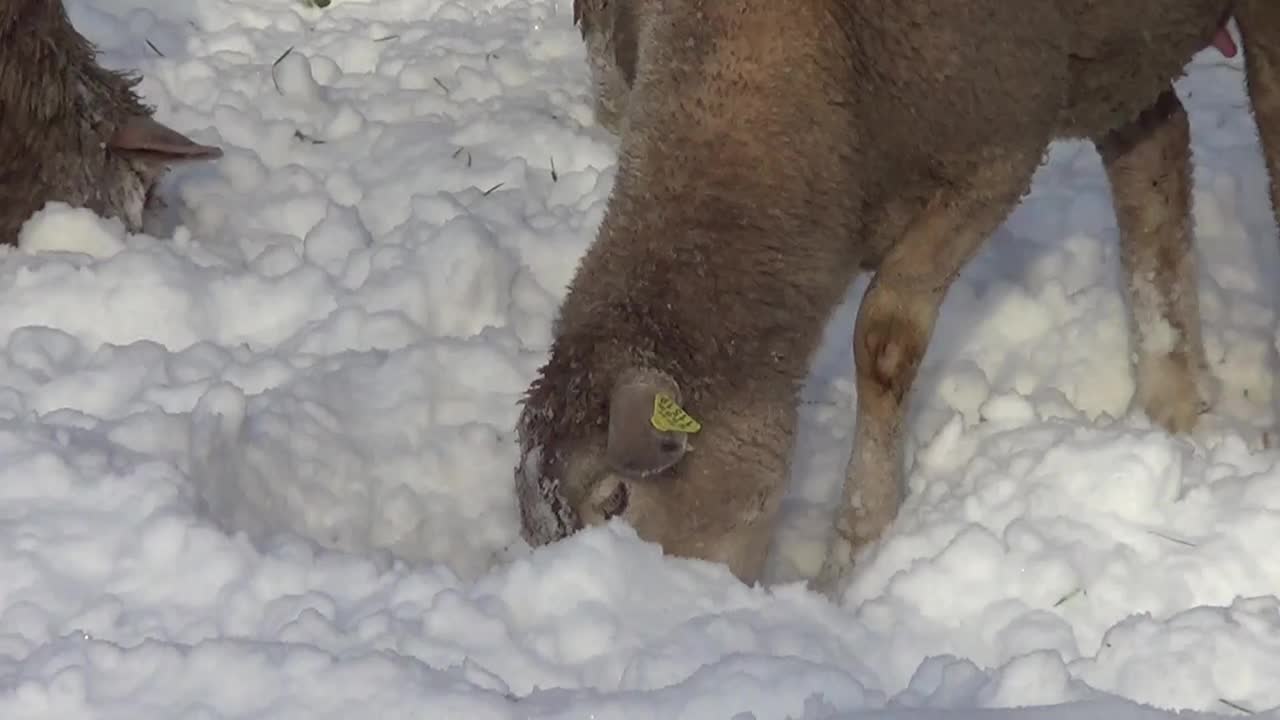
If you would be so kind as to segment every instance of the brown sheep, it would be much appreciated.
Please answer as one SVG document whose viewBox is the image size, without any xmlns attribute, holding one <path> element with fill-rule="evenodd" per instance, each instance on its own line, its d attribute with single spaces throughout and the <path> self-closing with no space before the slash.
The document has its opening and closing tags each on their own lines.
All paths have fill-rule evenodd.
<svg viewBox="0 0 1280 720">
<path fill-rule="evenodd" d="M 874 271 L 852 333 L 857 395 L 855 438 L 834 534 L 816 586 L 830 593 L 844 577 L 860 547 L 878 539 L 897 512 L 901 496 L 904 405 L 950 282 L 1023 197 L 1049 143 L 1056 138 L 1092 138 L 1102 156 L 1117 210 L 1137 358 L 1135 402 L 1170 432 L 1190 432 L 1208 401 L 1190 220 L 1189 122 L 1171 84 L 1234 12 L 1242 31 L 1250 93 L 1272 182 L 1272 203 L 1280 209 L 1280 4 L 1272 0 L 1160 0 L 1120 3 L 1087 0 L 905 0 L 889 3 L 860 0 L 577 0 L 574 7 L 590 52 L 601 120 L 622 134 L 618 171 L 598 237 L 581 261 L 556 320 L 549 358 L 528 390 L 518 425 L 521 459 L 515 473 L 524 539 L 537 546 L 617 515 L 672 554 L 724 562 L 744 582 L 758 579 L 785 484 L 795 422 L 796 395 L 830 314 L 860 271 Z M 655 402 L 680 405 L 702 427 L 653 421 Z"/>
<path fill-rule="evenodd" d="M 157 182 L 171 162 L 219 157 L 222 150 L 197 143 L 152 119 L 152 109 L 143 104 L 133 89 L 139 80 L 127 74 L 108 70 L 97 64 L 94 48 L 72 25 L 60 0 L 5 0 L 0 10 L 0 243 L 15 244 L 22 224 L 51 199 L 90 209 L 106 217 L 117 217 L 133 232 L 141 231 L 143 211 Z"/>
</svg>

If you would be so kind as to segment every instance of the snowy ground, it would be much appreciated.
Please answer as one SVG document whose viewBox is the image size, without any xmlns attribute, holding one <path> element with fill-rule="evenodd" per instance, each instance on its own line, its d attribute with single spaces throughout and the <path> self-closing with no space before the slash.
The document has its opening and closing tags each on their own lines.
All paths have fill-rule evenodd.
<svg viewBox="0 0 1280 720">
<path fill-rule="evenodd" d="M 911 491 L 897 524 L 836 607 L 791 580 L 816 568 L 826 501 L 837 491 L 850 433 L 847 337 L 861 282 L 834 323 L 804 399 L 805 431 L 767 589 L 742 587 L 723 567 L 665 557 L 620 525 L 592 530 L 532 554 L 519 544 L 512 486 L 514 403 L 544 356 L 552 316 L 579 255 L 593 237 L 613 178 L 615 141 L 591 121 L 586 71 L 568 0 L 338 0 L 321 12 L 293 0 L 66 0 L 76 25 L 103 48 L 105 64 L 144 71 L 143 91 L 164 122 L 227 150 L 222 161 L 177 169 L 165 184 L 172 212 L 139 237 L 83 211 L 51 206 L 28 225 L 20 248 L 0 256 L 0 714 L 3 718 L 805 718 L 939 718 L 938 709 L 967 709 L 966 718 L 1163 717 L 1165 708 L 1234 715 L 1280 705 L 1280 460 L 1270 439 L 1279 253 L 1251 118 L 1243 112 L 1241 63 L 1204 55 L 1179 89 L 1191 106 L 1198 158 L 1196 204 L 1208 349 L 1223 386 L 1219 412 L 1196 438 L 1171 438 L 1126 411 L 1132 390 L 1113 220 L 1099 159 L 1087 145 L 1056 145 L 1031 194 L 952 292 L 913 401 Z M 986 709 L 1076 703 L 1009 713 Z"/>
</svg>

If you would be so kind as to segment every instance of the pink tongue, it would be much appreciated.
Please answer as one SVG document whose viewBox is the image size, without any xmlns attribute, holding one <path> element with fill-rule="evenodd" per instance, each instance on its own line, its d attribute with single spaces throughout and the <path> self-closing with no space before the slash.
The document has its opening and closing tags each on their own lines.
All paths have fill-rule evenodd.
<svg viewBox="0 0 1280 720">
<path fill-rule="evenodd" d="M 1227 29 L 1223 27 L 1217 31 L 1212 42 L 1212 46 L 1220 51 L 1225 57 L 1230 58 L 1234 57 L 1237 53 L 1238 49 L 1236 43 Z"/>
</svg>

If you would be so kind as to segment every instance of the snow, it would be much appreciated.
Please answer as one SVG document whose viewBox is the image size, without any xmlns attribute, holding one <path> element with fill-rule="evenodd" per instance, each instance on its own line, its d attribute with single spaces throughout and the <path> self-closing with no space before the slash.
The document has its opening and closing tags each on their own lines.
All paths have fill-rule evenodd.
<svg viewBox="0 0 1280 720">
<path fill-rule="evenodd" d="M 1280 457 L 1271 440 L 1280 259 L 1254 127 L 1244 107 L 1242 63 L 1205 53 L 1178 87 L 1191 108 L 1196 148 L 1196 216 L 1206 340 L 1219 406 L 1195 437 L 1169 437 L 1129 406 L 1134 391 L 1114 222 L 1097 153 L 1082 143 L 1056 143 L 1027 198 L 952 290 L 918 382 L 909 423 L 909 493 L 898 520 L 834 605 L 796 580 L 816 570 L 851 438 L 849 330 L 864 279 L 835 317 L 802 398 L 804 425 L 766 587 L 744 587 L 719 565 L 668 557 L 617 522 L 532 552 L 519 542 L 513 485 L 515 404 L 544 356 L 563 289 L 599 223 L 614 174 L 616 141 L 592 122 L 588 72 L 568 0 L 337 0 L 323 11 L 296 0 L 66 0 L 75 24 L 101 47 L 105 65 L 137 68 L 160 120 L 227 152 L 221 161 L 178 166 L 162 186 L 169 207 L 138 236 L 87 212 L 52 203 L 26 224 L 18 247 L 0 254 L 0 716 L 7 718 L 646 718 L 1125 719 L 1235 715 L 1280 707 Z"/>
</svg>

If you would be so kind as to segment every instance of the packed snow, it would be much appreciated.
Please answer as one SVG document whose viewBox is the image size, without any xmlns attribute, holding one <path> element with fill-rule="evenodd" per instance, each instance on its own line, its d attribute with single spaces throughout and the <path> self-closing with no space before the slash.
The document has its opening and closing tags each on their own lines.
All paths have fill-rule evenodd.
<svg viewBox="0 0 1280 720">
<path fill-rule="evenodd" d="M 834 319 L 801 399 L 804 424 L 766 586 L 744 587 L 721 565 L 668 557 L 617 522 L 531 552 L 520 540 L 512 481 L 517 400 L 546 354 L 552 319 L 576 264 L 599 224 L 616 169 L 616 140 L 592 121 L 588 72 L 568 0 L 336 0 L 324 10 L 298 0 L 65 0 L 75 25 L 100 46 L 104 65 L 139 69 L 159 120 L 226 152 L 221 161 L 179 166 L 161 186 L 168 207 L 138 236 L 87 211 L 51 202 L 0 258 L 0 717 L 8 718 L 637 718 L 1134 719 L 1263 713 L 1280 700 L 1280 455 L 1272 441 L 1280 253 L 1239 59 L 1203 53 L 1178 88 L 1191 109 L 1196 153 L 1196 215 L 1206 341 L 1219 392 L 1216 410 L 1194 437 L 1170 437 L 1130 408 L 1133 384 L 1113 213 L 1098 155 L 1085 143 L 1054 144 L 1030 194 L 951 291 L 917 386 L 910 417 L 909 492 L 898 520 L 835 604 L 807 590 L 801 578 L 816 571 L 852 434 L 849 333 L 864 279 Z"/>
</svg>

